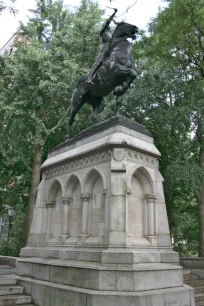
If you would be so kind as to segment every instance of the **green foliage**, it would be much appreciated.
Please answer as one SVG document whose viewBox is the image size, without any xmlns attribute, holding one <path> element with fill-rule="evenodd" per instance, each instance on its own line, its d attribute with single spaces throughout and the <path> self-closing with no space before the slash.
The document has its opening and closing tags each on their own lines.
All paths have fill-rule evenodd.
<svg viewBox="0 0 204 306">
<path fill-rule="evenodd" d="M 203 52 L 202 13 L 203 1 L 185 0 L 174 0 L 169 7 L 159 13 L 150 26 L 150 37 L 146 37 L 143 33 L 135 48 L 135 57 L 137 65 L 137 80 L 124 100 L 123 109 L 123 114 L 145 125 L 154 135 L 156 145 L 162 154 L 160 162 L 160 170 L 165 179 L 164 184 L 165 194 L 170 224 L 171 233 L 175 243 L 175 248 L 183 255 L 197 254 L 199 245 L 199 255 L 203 255 L 204 241 L 202 237 L 204 231 L 202 209 L 203 201 L 202 190 L 204 190 L 204 122 L 203 59 Z M 199 231 L 199 219 L 200 221 L 200 234 Z"/>
<path fill-rule="evenodd" d="M 0 254 L 17 255 L 25 240 L 25 217 L 28 205 L 28 197 L 30 190 L 31 172 L 34 159 L 35 145 L 40 144 L 44 160 L 49 149 L 63 141 L 66 131 L 66 123 L 72 92 L 79 77 L 88 72 L 100 46 L 98 34 L 102 13 L 95 2 L 82 0 L 80 8 L 73 12 L 64 8 L 61 0 L 54 1 L 38 1 L 38 6 L 28 24 L 21 27 L 21 32 L 31 42 L 18 44 L 16 53 L 0 58 L 0 123 L 1 127 L 0 144 L 1 153 L 0 158 L 0 208 L 2 215 L 8 206 L 14 206 L 16 213 L 9 243 L 4 243 L 0 250 Z M 176 250 L 182 255 L 197 254 L 199 244 L 200 254 L 204 254 L 204 242 L 201 237 L 204 230 L 201 211 L 203 206 L 204 174 L 204 102 L 203 29 L 203 0 L 174 0 L 165 10 L 161 11 L 151 25 L 151 34 L 148 38 L 142 31 L 134 50 L 134 54 L 137 67 L 137 80 L 124 98 L 122 110 L 123 115 L 145 125 L 154 134 L 156 147 L 161 151 L 160 170 L 164 178 L 164 187 L 171 232 Z M 90 125 L 89 117 L 90 109 L 85 105 L 76 118 L 73 129 L 74 136 Z M 101 118 L 104 119 L 111 116 L 115 107 L 115 100 L 110 96 L 106 100 Z"/>
<path fill-rule="evenodd" d="M 9 233 L 9 241 L 3 240 L 3 241 L 0 248 L 0 255 L 11 256 L 18 257 L 20 253 L 21 248 L 24 247 L 25 243 L 26 234 L 25 219 L 26 214 L 25 212 L 25 208 L 18 204 L 15 207 L 15 211 L 14 222 L 12 228 Z"/>
<path fill-rule="evenodd" d="M 0 250 L 0 254 L 18 255 L 20 249 L 24 244 L 26 231 L 25 226 L 25 217 L 27 213 L 31 178 L 31 174 L 36 175 L 32 170 L 34 161 L 36 157 L 36 144 L 42 151 L 42 157 L 46 158 L 48 149 L 65 140 L 66 124 L 73 90 L 77 81 L 81 75 L 86 74 L 91 66 L 99 48 L 99 39 L 98 32 L 102 13 L 97 4 L 90 1 L 82 1 L 81 6 L 74 12 L 64 8 L 62 0 L 55 1 L 38 1 L 37 9 L 32 11 L 33 16 L 26 25 L 21 25 L 21 34 L 26 37 L 25 41 L 16 44 L 17 51 L 12 54 L 6 54 L 0 58 L 0 72 L 1 76 L 0 89 L 0 123 L 1 127 L 0 142 L 0 170 L 1 174 L 0 191 L 1 214 L 9 206 L 15 207 L 15 215 L 9 243 L 5 243 Z M 90 111 L 86 106 L 79 114 L 74 127 L 74 133 L 78 133 L 90 125 L 89 117 Z M 36 194 L 37 183 L 31 186 L 31 190 Z"/>
</svg>

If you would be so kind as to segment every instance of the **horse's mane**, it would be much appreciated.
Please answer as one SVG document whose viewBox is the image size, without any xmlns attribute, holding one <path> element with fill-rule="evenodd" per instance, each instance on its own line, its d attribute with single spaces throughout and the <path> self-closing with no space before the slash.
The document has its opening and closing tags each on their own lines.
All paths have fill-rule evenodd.
<svg viewBox="0 0 204 306">
<path fill-rule="evenodd" d="M 123 25 L 126 23 L 122 22 L 120 23 L 118 23 L 112 35 L 112 39 L 121 37 L 122 31 L 121 31 L 123 27 Z"/>
</svg>

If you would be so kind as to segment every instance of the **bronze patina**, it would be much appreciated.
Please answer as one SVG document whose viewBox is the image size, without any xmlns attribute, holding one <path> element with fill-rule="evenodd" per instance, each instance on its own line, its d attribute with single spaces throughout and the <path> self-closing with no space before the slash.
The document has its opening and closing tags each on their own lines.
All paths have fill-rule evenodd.
<svg viewBox="0 0 204 306">
<path fill-rule="evenodd" d="M 104 97 L 111 93 L 113 93 L 116 97 L 116 114 L 119 114 L 121 102 L 121 97 L 128 89 L 133 81 L 136 77 L 136 70 L 134 62 L 132 58 L 132 44 L 127 38 L 135 39 L 136 38 L 135 34 L 138 32 L 138 28 L 134 25 L 122 22 L 118 23 L 110 39 L 107 43 L 109 45 L 102 46 L 102 50 L 88 76 L 82 76 L 77 83 L 77 84 L 72 96 L 72 110 L 68 122 L 67 139 L 70 138 L 70 131 L 76 115 L 82 106 L 87 103 L 93 107 L 93 111 L 91 119 L 94 124 L 99 122 L 96 115 L 99 113 Z M 101 31 L 106 31 L 114 17 L 116 12 L 116 9 L 114 13 L 109 19 Z"/>
</svg>

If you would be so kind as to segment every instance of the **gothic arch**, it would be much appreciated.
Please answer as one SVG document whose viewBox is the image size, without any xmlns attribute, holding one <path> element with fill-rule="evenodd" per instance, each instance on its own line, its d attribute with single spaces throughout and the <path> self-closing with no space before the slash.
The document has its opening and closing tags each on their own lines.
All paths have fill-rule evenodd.
<svg viewBox="0 0 204 306">
<path fill-rule="evenodd" d="M 130 189 L 131 189 L 131 182 L 133 175 L 136 175 L 140 180 L 144 189 L 144 193 L 149 194 L 154 194 L 155 192 L 154 184 L 151 176 L 148 170 L 143 166 L 138 166 L 134 168 L 133 168 L 130 172 L 127 179 L 127 188 Z"/>
<path fill-rule="evenodd" d="M 47 195 L 47 216 L 46 231 L 47 235 L 55 238 L 56 240 L 62 233 L 62 185 L 61 181 L 57 178 L 50 184 Z"/>
<path fill-rule="evenodd" d="M 105 199 L 104 190 L 106 190 L 106 183 L 104 175 L 102 174 L 100 170 L 96 168 L 92 168 L 88 173 L 85 179 L 84 184 L 84 190 L 85 194 L 89 194 L 90 195 L 90 199 L 88 207 L 88 231 L 91 237 L 96 237 L 93 239 L 96 239 L 99 243 L 100 236 L 104 235 L 105 229 Z"/>
<path fill-rule="evenodd" d="M 97 168 L 92 168 L 88 173 L 84 181 L 84 192 L 87 193 L 91 193 L 96 179 L 99 177 L 101 177 L 103 184 L 103 189 L 106 190 L 107 186 L 106 187 L 106 182 L 104 174 Z"/>
<path fill-rule="evenodd" d="M 61 188 L 62 193 L 63 191 L 62 184 L 60 180 L 59 179 L 55 179 L 50 185 L 49 190 L 48 188 L 47 199 L 49 201 L 54 201 L 56 198 L 57 194 Z"/>
<path fill-rule="evenodd" d="M 79 175 L 73 174 L 68 178 L 68 179 L 65 185 L 65 197 L 72 197 L 72 196 L 73 191 L 75 187 L 79 182 L 80 188 L 81 191 L 82 189 L 82 183 L 80 177 L 77 176 Z"/>
</svg>

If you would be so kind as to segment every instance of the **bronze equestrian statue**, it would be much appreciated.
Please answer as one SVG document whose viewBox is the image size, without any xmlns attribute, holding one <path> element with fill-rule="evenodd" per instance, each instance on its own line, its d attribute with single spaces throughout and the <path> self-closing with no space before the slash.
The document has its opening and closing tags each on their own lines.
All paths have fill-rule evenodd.
<svg viewBox="0 0 204 306">
<path fill-rule="evenodd" d="M 106 22 L 102 28 L 100 32 L 100 35 L 102 43 L 102 47 L 94 65 L 93 66 L 88 76 L 87 81 L 88 83 L 92 83 L 92 79 L 93 79 L 97 71 L 100 67 L 106 60 L 109 57 L 111 49 L 111 41 L 112 37 L 110 25 L 114 18 L 117 12 L 117 9 L 114 9 L 114 12 Z"/>
<path fill-rule="evenodd" d="M 76 115 L 82 106 L 86 103 L 92 106 L 93 111 L 91 119 L 94 124 L 99 122 L 97 116 L 100 110 L 103 98 L 112 92 L 116 97 L 116 114 L 119 114 L 121 99 L 120 97 L 127 91 L 133 81 L 136 77 L 136 69 L 132 57 L 132 43 L 128 41 L 128 38 L 134 39 L 136 38 L 135 34 L 139 31 L 136 26 L 123 22 L 117 24 L 116 28 L 111 38 L 108 54 L 105 55 L 105 60 L 101 64 L 101 58 L 99 55 L 100 61 L 96 61 L 96 64 L 88 76 L 82 76 L 79 80 L 73 93 L 72 98 L 72 109 L 68 123 L 68 128 L 66 138 L 69 139 L 70 135 L 71 127 L 74 121 Z"/>
</svg>

